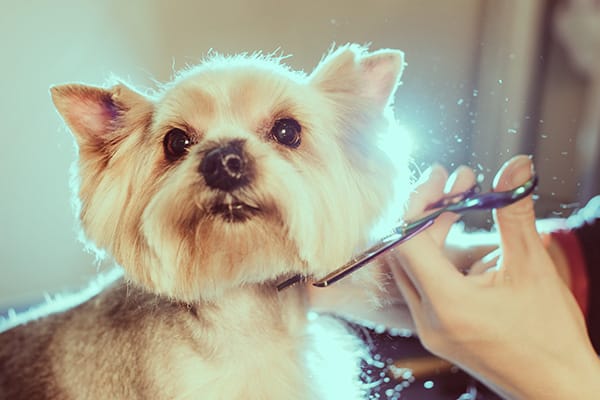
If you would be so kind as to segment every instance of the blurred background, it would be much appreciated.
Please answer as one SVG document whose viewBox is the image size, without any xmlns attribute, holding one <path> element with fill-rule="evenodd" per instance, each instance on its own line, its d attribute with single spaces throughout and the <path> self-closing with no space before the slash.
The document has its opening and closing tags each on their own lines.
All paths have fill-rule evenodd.
<svg viewBox="0 0 600 400">
<path fill-rule="evenodd" d="M 540 177 L 537 206 L 539 217 L 566 216 L 598 190 L 598 139 L 600 128 L 600 3 L 596 0 L 450 0 L 299 1 L 287 3 L 276 0 L 231 1 L 155 0 L 55 1 L 3 2 L 0 18 L 0 111 L 2 127 L 0 131 L 0 311 L 41 300 L 45 294 L 79 287 L 98 271 L 92 255 L 85 253 L 78 241 L 69 188 L 69 170 L 75 155 L 72 140 L 51 104 L 48 89 L 52 84 L 70 82 L 103 83 L 113 74 L 143 88 L 169 80 L 175 70 L 198 61 L 211 49 L 224 53 L 280 50 L 294 56 L 286 60 L 293 68 L 310 71 L 333 43 L 371 43 L 371 49 L 389 47 L 405 50 L 407 66 L 396 100 L 396 115 L 415 140 L 414 162 L 422 168 L 436 161 L 450 168 L 467 163 L 481 173 L 485 188 L 498 167 L 515 153 L 533 154 Z M 487 218 L 472 223 L 485 227 Z"/>
</svg>

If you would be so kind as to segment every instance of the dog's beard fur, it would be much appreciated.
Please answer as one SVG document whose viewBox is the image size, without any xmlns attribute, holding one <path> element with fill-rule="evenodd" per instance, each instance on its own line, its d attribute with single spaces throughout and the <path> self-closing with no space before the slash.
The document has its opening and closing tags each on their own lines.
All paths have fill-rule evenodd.
<svg viewBox="0 0 600 400">
<path fill-rule="evenodd" d="M 407 182 L 405 149 L 398 148 L 398 162 L 394 163 L 378 145 L 386 134 L 400 135 L 389 109 L 404 65 L 401 51 L 389 50 L 368 53 L 364 47 L 349 45 L 330 52 L 310 75 L 291 71 L 274 56 L 215 56 L 186 71 L 155 94 L 142 94 L 121 83 L 107 89 L 75 84 L 53 87 L 52 96 L 56 107 L 75 136 L 79 151 L 77 188 L 79 203 L 78 210 L 85 235 L 96 248 L 106 250 L 124 268 L 126 276 L 142 294 L 122 299 L 126 291 L 116 290 L 71 312 L 68 323 L 55 322 L 43 328 L 43 338 L 54 336 L 52 354 L 66 353 L 56 358 L 62 382 L 45 385 L 62 388 L 89 378 L 84 369 L 69 368 L 69 344 L 87 340 L 91 327 L 105 333 L 84 347 L 85 358 L 102 357 L 120 369 L 142 350 L 144 362 L 134 361 L 135 367 L 156 377 L 144 387 L 165 388 L 161 395 L 183 398 L 198 391 L 209 398 L 231 398 L 246 391 L 226 381 L 250 374 L 242 368 L 263 359 L 267 370 L 287 377 L 263 388 L 260 382 L 270 382 L 270 373 L 255 381 L 253 394 L 267 398 L 311 398 L 298 351 L 304 344 L 305 303 L 301 286 L 277 294 L 275 284 L 292 275 L 323 277 L 368 243 L 370 231 L 391 208 L 399 212 L 398 182 Z M 231 167 L 243 177 L 231 187 L 211 181 L 204 166 L 213 149 L 233 144 L 241 156 Z M 282 145 L 271 133 L 277 121 L 294 119 L 300 130 L 299 141 Z M 189 147 L 175 158 L 164 141 L 175 128 L 187 135 Z M 116 374 L 109 365 L 104 372 L 97 370 L 99 393 L 130 393 L 128 389 L 107 391 L 101 374 Z M 259 357 L 246 354 L 248 344 L 261 349 Z M 118 329 L 115 353 L 105 353 Z M 28 375 L 18 375 L 15 381 L 29 381 Z M 162 363 L 172 367 L 172 373 L 162 371 Z M 6 349 L 17 340 L 8 335 Z M 0 359 L 13 357 L 0 352 Z M 93 393 L 91 381 L 86 393 Z"/>
<path fill-rule="evenodd" d="M 107 90 L 74 84 L 53 88 L 54 102 L 75 135 L 79 146 L 81 218 L 87 237 L 114 256 L 132 280 L 154 292 L 184 301 L 215 300 L 226 290 L 249 284 L 275 281 L 293 273 L 320 277 L 347 260 L 359 248 L 365 246 L 370 229 L 392 202 L 398 171 L 378 145 L 379 137 L 395 129 L 387 110 L 404 64 L 400 51 L 384 51 L 368 54 L 355 45 L 333 51 L 310 76 L 292 72 L 275 59 L 261 56 L 214 57 L 182 74 L 156 96 L 144 96 L 120 84 Z M 228 193 L 208 187 L 198 168 L 208 149 L 231 140 L 243 142 L 244 153 L 252 165 L 252 177 L 247 185 Z M 293 117 L 301 126 L 301 145 L 292 149 L 276 142 L 269 134 L 275 120 Z M 173 127 L 184 130 L 193 142 L 185 156 L 173 162 L 166 159 L 162 140 Z"/>
</svg>

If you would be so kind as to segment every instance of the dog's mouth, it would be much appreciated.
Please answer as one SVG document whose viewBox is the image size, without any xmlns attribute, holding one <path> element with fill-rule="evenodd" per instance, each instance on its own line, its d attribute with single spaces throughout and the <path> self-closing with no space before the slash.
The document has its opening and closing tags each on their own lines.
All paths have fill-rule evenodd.
<svg viewBox="0 0 600 400">
<path fill-rule="evenodd" d="M 260 212 L 260 208 L 256 205 L 231 199 L 231 201 L 223 202 L 219 202 L 212 205 L 210 209 L 211 214 L 222 217 L 227 222 L 244 222 L 251 218 Z"/>
</svg>

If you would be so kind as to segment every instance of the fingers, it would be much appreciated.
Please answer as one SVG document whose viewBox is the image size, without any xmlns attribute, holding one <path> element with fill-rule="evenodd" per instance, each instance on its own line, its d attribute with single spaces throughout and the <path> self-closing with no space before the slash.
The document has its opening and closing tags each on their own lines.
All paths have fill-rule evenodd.
<svg viewBox="0 0 600 400">
<path fill-rule="evenodd" d="M 401 262 L 403 267 L 391 268 L 397 283 L 408 302 L 417 300 L 431 291 L 424 286 L 432 285 L 439 285 L 445 278 L 441 279 L 440 270 L 445 269 L 445 273 L 461 276 L 442 251 L 443 245 L 451 225 L 460 217 L 454 214 L 446 213 L 439 217 L 431 227 L 421 234 L 411 239 L 396 249 L 397 255 Z M 475 175 L 469 167 L 460 167 L 448 178 L 446 171 L 438 165 L 434 165 L 429 172 L 417 185 L 409 201 L 405 219 L 409 220 L 417 218 L 422 215 L 428 206 L 437 202 L 443 197 L 463 192 L 471 188 L 475 181 Z"/>
<path fill-rule="evenodd" d="M 459 166 L 449 178 L 446 172 L 440 165 L 434 165 L 428 172 L 423 175 L 410 197 L 404 219 L 408 221 L 413 220 L 421 216 L 429 206 L 437 202 L 444 196 L 451 196 L 469 190 L 475 183 L 475 175 L 471 169 L 465 166 Z M 432 227 L 429 231 L 436 243 L 441 245 L 444 241 L 452 224 L 458 220 L 458 215 L 448 213 L 441 216 L 436 220 L 435 227 Z"/>
<path fill-rule="evenodd" d="M 449 177 L 444 188 L 444 196 L 452 196 L 466 191 L 472 188 L 476 181 L 475 175 L 471 168 L 464 166 L 459 166 Z M 442 245 L 444 244 L 449 231 L 452 226 L 460 217 L 458 214 L 446 213 L 440 216 L 436 221 L 430 232 L 437 244 Z"/>
<path fill-rule="evenodd" d="M 489 253 L 479 260 L 472 264 L 472 266 L 466 271 L 468 275 L 479 275 L 484 273 L 491 269 L 496 267 L 500 258 L 501 254 L 500 248 Z"/>
<path fill-rule="evenodd" d="M 435 203 L 444 196 L 451 196 L 468 190 L 474 186 L 476 180 L 474 172 L 469 167 L 463 166 L 459 166 L 449 177 L 445 169 L 438 164 L 435 164 L 423 174 L 417 183 L 409 199 L 407 208 L 405 214 L 405 220 L 413 219 L 424 211 L 429 206 Z"/>
<path fill-rule="evenodd" d="M 407 208 L 404 217 L 405 220 L 413 220 L 422 214 L 429 204 L 431 204 L 440 199 L 443 195 L 445 186 L 448 176 L 444 168 L 437 164 L 435 164 L 421 176 L 409 198 Z"/>
<path fill-rule="evenodd" d="M 540 240 L 535 225 L 535 219 L 534 204 L 531 194 L 525 198 L 513 204 L 500 209 L 495 210 L 494 215 L 496 224 L 500 233 L 502 253 L 504 258 L 519 259 L 528 254 L 533 246 L 540 246 Z M 529 180 L 533 173 L 533 166 L 530 158 L 526 156 L 517 156 L 510 160 L 501 168 L 494 181 L 494 190 L 501 191 L 511 190 Z"/>
<path fill-rule="evenodd" d="M 469 190 L 475 184 L 476 178 L 474 173 L 472 169 L 468 167 L 464 166 L 459 166 L 452 174 L 448 179 L 445 186 L 444 191 L 445 195 L 452 195 Z"/>
</svg>

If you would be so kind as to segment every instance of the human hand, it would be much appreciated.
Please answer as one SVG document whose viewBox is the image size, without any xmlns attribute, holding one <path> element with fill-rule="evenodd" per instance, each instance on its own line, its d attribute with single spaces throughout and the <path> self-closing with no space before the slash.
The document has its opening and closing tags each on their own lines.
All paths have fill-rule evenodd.
<svg viewBox="0 0 600 400">
<path fill-rule="evenodd" d="M 536 231 L 532 200 L 530 196 L 512 205 L 495 211 L 494 216 L 499 231 L 501 256 L 495 267 L 462 274 L 443 252 L 445 237 L 456 216 L 442 215 L 432 227 L 397 248 L 395 254 L 401 264 L 392 267 L 394 278 L 407 302 L 422 342 L 432 352 L 457 364 L 492 387 L 501 394 L 511 398 L 596 398 L 600 390 L 600 364 L 589 341 L 584 319 L 572 295 L 558 274 Z M 530 178 L 531 162 L 527 157 L 518 156 L 505 165 L 495 179 L 495 190 L 509 190 Z M 427 205 L 439 199 L 443 191 L 444 177 L 434 170 L 429 179 L 411 199 L 407 219 L 422 213 Z"/>
</svg>

